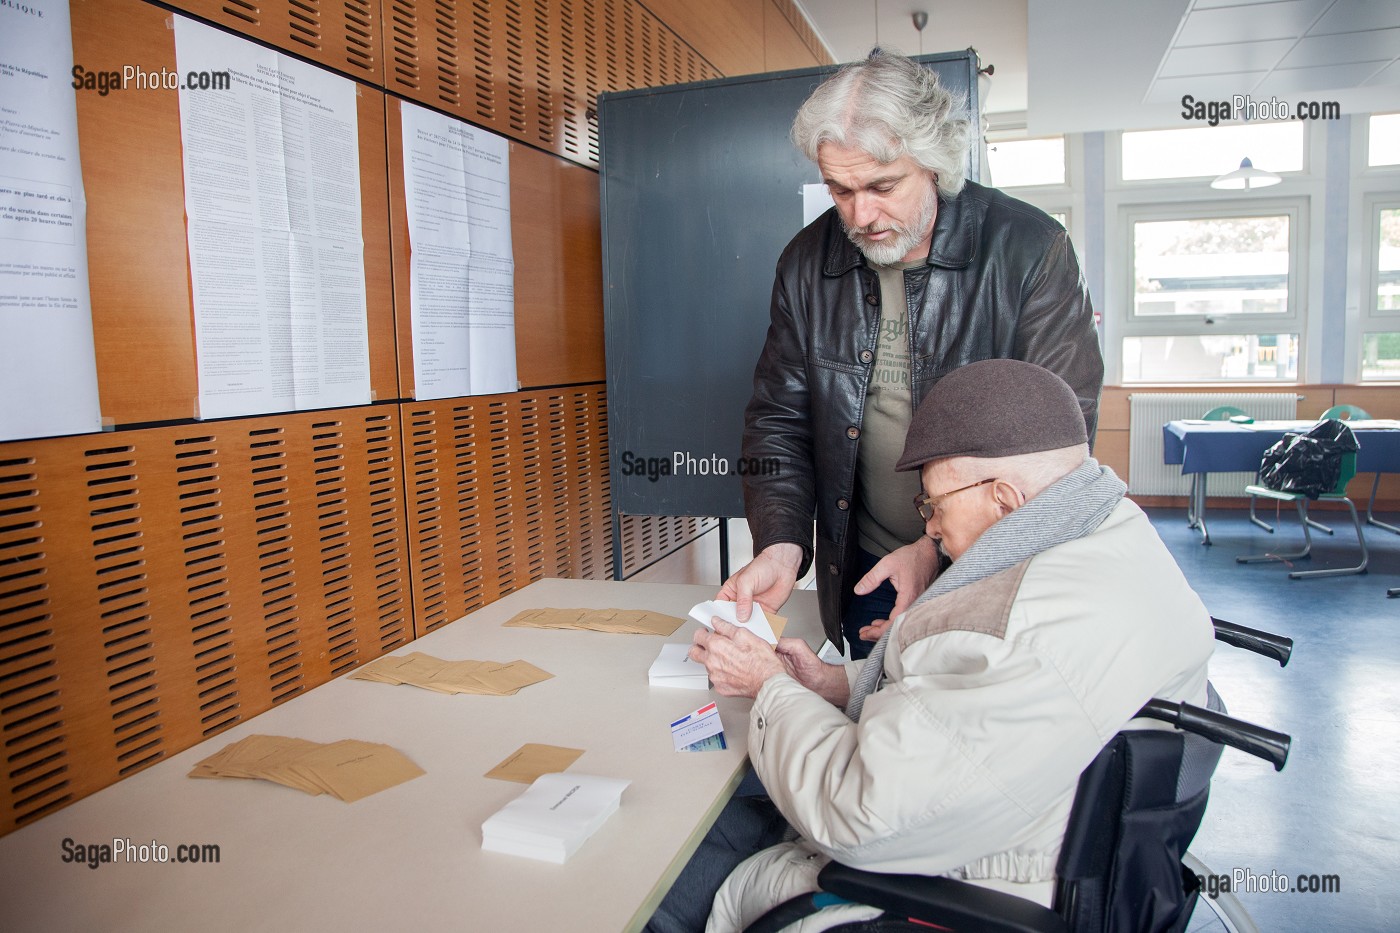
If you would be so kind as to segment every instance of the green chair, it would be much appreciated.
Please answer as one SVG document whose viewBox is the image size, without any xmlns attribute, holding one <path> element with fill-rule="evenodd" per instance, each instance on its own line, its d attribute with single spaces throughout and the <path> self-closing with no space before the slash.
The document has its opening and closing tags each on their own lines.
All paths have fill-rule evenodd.
<svg viewBox="0 0 1400 933">
<path fill-rule="evenodd" d="M 1188 495 L 1188 528 L 1199 528 L 1202 534 L 1202 544 L 1212 544 L 1204 516 L 1206 500 L 1206 474 L 1192 474 Z M 1240 408 L 1228 405 L 1223 405 L 1211 409 L 1204 414 L 1201 420 L 1208 421 L 1227 421 L 1237 416 L 1250 417 L 1247 412 Z M 1271 534 L 1274 528 L 1258 518 L 1255 512 L 1256 499 L 1251 496 L 1249 518 L 1252 523 Z"/>
<path fill-rule="evenodd" d="M 1365 573 L 1368 562 L 1368 551 L 1361 524 L 1355 506 L 1346 495 L 1346 487 L 1356 472 L 1356 452 L 1343 454 L 1338 482 L 1332 490 L 1319 496 L 1319 500 L 1344 502 L 1348 508 L 1357 536 L 1361 554 L 1360 563 L 1354 567 L 1322 569 L 1290 572 L 1289 577 L 1293 579 Z M 1274 490 L 1262 485 L 1251 485 L 1245 488 L 1248 494 L 1283 502 L 1291 501 L 1296 505 L 1304 535 L 1304 547 L 1296 553 L 1236 556 L 1237 563 L 1248 563 L 1278 560 L 1291 560 L 1309 557 L 1311 548 L 1310 525 L 1307 514 L 1309 499 L 1305 494 Z"/>
<path fill-rule="evenodd" d="M 1369 420 L 1373 417 L 1359 406 L 1348 404 L 1340 404 L 1332 407 L 1323 413 L 1319 420 L 1334 418 L 1341 420 Z M 1366 524 L 1376 526 L 1396 534 L 1400 534 L 1400 528 L 1386 523 L 1374 517 L 1373 513 L 1374 505 L 1377 497 L 1381 473 L 1377 472 L 1374 476 L 1372 488 L 1368 501 L 1365 518 Z"/>
</svg>

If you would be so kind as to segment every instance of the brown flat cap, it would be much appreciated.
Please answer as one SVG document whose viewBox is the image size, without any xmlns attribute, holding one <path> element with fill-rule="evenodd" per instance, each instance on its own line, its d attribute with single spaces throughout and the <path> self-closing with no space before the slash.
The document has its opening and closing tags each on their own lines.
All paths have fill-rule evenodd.
<svg viewBox="0 0 1400 933">
<path fill-rule="evenodd" d="M 914 413 L 903 453 L 895 468 L 901 472 L 916 469 L 928 461 L 957 456 L 995 458 L 1069 447 L 1088 442 L 1085 422 L 1076 394 L 1060 377 L 1038 365 L 1011 359 L 995 359 L 976 362 L 955 370 L 937 382 Z"/>
</svg>

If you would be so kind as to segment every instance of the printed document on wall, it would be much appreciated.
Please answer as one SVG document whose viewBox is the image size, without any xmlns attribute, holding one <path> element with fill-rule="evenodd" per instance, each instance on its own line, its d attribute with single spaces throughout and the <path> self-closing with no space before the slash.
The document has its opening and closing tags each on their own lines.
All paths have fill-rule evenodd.
<svg viewBox="0 0 1400 933">
<path fill-rule="evenodd" d="M 101 429 L 85 237 L 86 206 L 79 155 L 75 93 L 70 80 L 73 58 L 67 0 L 27 0 L 23 3 L 0 3 L 0 394 L 0 441 L 46 436 L 92 433 Z"/>
<path fill-rule="evenodd" d="M 517 391 L 516 367 L 512 245 L 510 217 L 508 143 L 504 138 L 406 102 L 401 107 L 406 202 L 410 245 L 411 312 L 416 398 L 420 400 Z"/>
<path fill-rule="evenodd" d="M 179 93 L 188 241 L 193 292 L 200 418 L 211 418 L 362 404 L 371 400 L 360 189 L 356 87 L 353 81 L 176 15 L 174 22 L 178 72 L 229 72 L 229 87 L 203 90 L 182 87 Z"/>
</svg>

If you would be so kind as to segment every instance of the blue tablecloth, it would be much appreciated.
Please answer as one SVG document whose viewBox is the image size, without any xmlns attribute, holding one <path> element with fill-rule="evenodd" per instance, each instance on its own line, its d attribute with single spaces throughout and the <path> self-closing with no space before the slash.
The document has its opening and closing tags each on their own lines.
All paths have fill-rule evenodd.
<svg viewBox="0 0 1400 933">
<path fill-rule="evenodd" d="M 1303 421 L 1290 424 L 1256 428 L 1227 422 L 1172 421 L 1163 426 L 1164 464 L 1181 464 L 1183 474 L 1254 471 L 1258 468 L 1264 451 L 1289 431 L 1304 433 L 1315 425 L 1316 421 Z M 1363 473 L 1400 472 L 1400 430 L 1362 428 L 1354 430 L 1360 447 L 1357 457 L 1357 471 Z"/>
</svg>

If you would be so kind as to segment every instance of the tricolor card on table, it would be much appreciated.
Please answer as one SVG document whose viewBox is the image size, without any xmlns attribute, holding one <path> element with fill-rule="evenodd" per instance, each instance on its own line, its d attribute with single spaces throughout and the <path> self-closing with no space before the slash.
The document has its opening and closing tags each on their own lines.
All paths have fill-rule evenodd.
<svg viewBox="0 0 1400 933">
<path fill-rule="evenodd" d="M 675 751 L 697 751 L 718 750 L 727 748 L 721 720 L 716 704 L 712 702 L 670 724 Z"/>
</svg>

